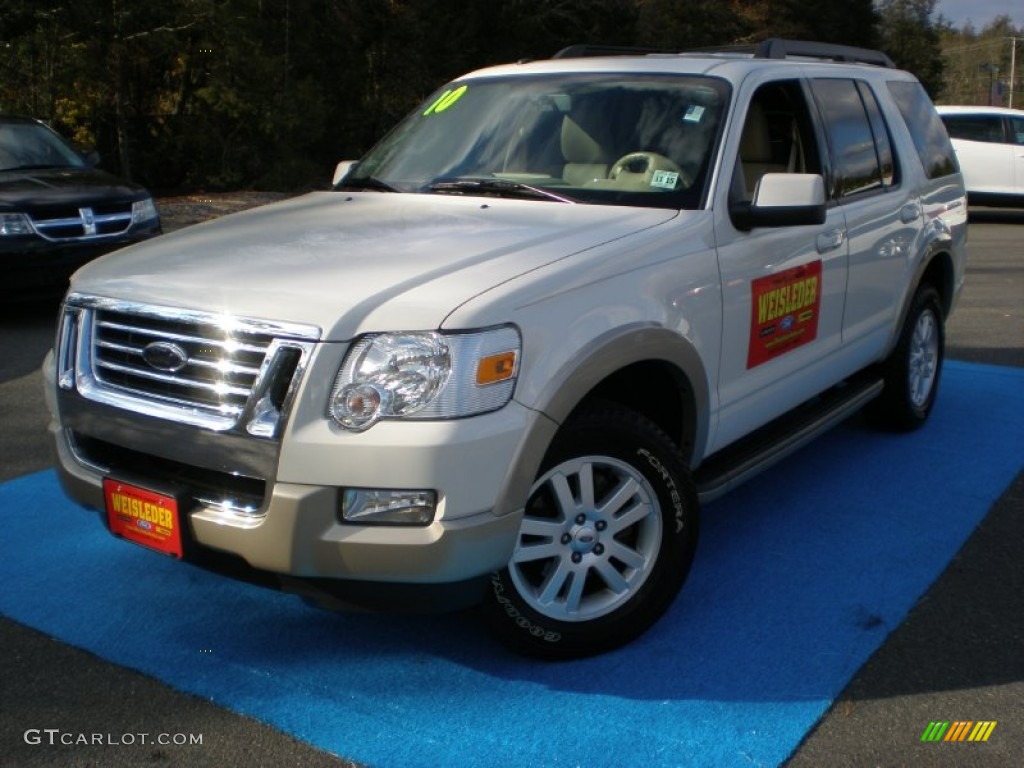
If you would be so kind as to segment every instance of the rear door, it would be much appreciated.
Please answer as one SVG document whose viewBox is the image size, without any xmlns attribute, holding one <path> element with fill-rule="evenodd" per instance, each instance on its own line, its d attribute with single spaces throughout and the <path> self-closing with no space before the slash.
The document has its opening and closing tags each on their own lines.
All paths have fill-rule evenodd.
<svg viewBox="0 0 1024 768">
<path fill-rule="evenodd" d="M 922 208 L 913 184 L 907 182 L 908 172 L 897 166 L 890 130 L 874 92 L 867 81 L 845 78 L 815 78 L 810 81 L 814 98 L 826 126 L 832 171 L 830 194 L 844 213 L 849 244 L 849 267 L 847 293 L 842 325 L 844 356 L 860 367 L 876 359 L 888 341 L 903 299 L 923 222 Z"/>
</svg>

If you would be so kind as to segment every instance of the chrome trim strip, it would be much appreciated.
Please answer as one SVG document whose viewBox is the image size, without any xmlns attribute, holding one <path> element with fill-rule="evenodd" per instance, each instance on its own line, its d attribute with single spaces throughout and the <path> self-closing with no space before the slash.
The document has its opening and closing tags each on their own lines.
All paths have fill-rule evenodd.
<svg viewBox="0 0 1024 768">
<path fill-rule="evenodd" d="M 187 365 L 205 368 L 225 373 L 246 375 L 256 377 L 259 373 L 259 368 L 220 361 L 213 361 L 190 357 L 187 361 Z M 121 344 L 101 339 L 97 343 L 98 347 L 136 356 L 142 357 L 144 348 Z M 108 324 L 100 322 L 100 327 Z M 215 342 L 205 342 L 213 344 Z"/>
<path fill-rule="evenodd" d="M 94 360 L 95 367 L 106 369 L 164 383 L 195 389 L 200 389 L 220 395 L 231 395 L 248 398 L 250 394 L 250 389 L 226 385 L 212 384 L 154 371 L 150 371 L 101 360 Z M 106 386 L 111 383 L 101 380 Z M 147 398 L 150 393 L 146 393 Z"/>
<path fill-rule="evenodd" d="M 242 351 L 262 354 L 266 351 L 266 347 L 242 342 L 229 342 L 197 336 L 166 331 L 158 329 L 137 327 L 107 320 L 97 322 L 99 327 L 134 333 L 139 333 L 149 336 L 176 341 L 194 342 L 217 347 L 227 351 Z"/>
<path fill-rule="evenodd" d="M 227 331 L 234 329 L 260 334 L 314 341 L 320 340 L 321 328 L 305 324 L 257 319 L 220 314 L 113 299 L 76 293 L 70 293 L 66 301 L 69 305 L 83 308 L 107 310 L 141 315 L 166 320 L 182 322 L 203 323 L 220 327 Z"/>
<path fill-rule="evenodd" d="M 246 375 L 254 377 L 258 377 L 261 369 L 250 366 L 246 366 L 222 361 L 218 362 L 211 361 L 193 358 L 189 357 L 187 364 L 199 367 L 206 368 L 224 373 Z"/>
</svg>

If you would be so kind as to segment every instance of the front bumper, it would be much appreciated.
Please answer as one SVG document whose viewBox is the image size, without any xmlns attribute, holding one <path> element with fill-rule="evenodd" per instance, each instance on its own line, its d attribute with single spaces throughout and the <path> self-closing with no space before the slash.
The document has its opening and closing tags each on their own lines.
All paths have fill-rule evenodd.
<svg viewBox="0 0 1024 768">
<path fill-rule="evenodd" d="M 344 603 L 386 609 L 401 607 L 401 584 L 418 594 L 453 585 L 477 583 L 506 564 L 515 544 L 525 497 L 509 508 L 507 493 L 522 493 L 522 462 L 555 430 L 552 422 L 514 402 L 497 412 L 458 421 L 381 424 L 360 435 L 343 435 L 331 443 L 328 428 L 289 431 L 282 444 L 222 434 L 112 407 L 57 388 L 52 360 L 47 362 L 44 379 L 52 419 L 49 425 L 60 481 L 69 497 L 88 508 L 104 510 L 102 478 L 110 476 L 157 490 L 172 488 L 188 501 L 181 513 L 194 548 L 186 558 L 208 566 L 224 554 L 257 574 L 271 574 L 289 591 L 340 594 Z M 438 506 L 434 521 L 426 526 L 358 525 L 338 521 L 339 500 L 345 487 L 429 488 L 438 491 Z M 363 588 L 328 590 L 330 581 L 357 582 Z M 302 478 L 301 462 L 286 457 L 309 457 L 307 478 Z M 287 481 L 278 479 L 287 464 Z M 217 490 L 229 503 L 216 501 Z"/>
</svg>

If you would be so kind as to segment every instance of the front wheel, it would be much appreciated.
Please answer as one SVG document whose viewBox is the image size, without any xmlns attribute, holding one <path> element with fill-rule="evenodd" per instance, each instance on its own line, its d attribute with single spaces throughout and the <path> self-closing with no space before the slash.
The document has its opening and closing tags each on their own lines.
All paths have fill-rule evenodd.
<svg viewBox="0 0 1024 768">
<path fill-rule="evenodd" d="M 895 349 L 883 364 L 884 389 L 881 395 L 868 406 L 867 413 L 872 422 L 879 426 L 900 430 L 913 430 L 925 423 L 935 402 L 944 356 L 944 314 L 938 292 L 933 286 L 927 284 L 920 286 L 914 296 Z"/>
<path fill-rule="evenodd" d="M 516 651 L 548 659 L 576 658 L 607 651 L 639 636 L 665 612 L 684 582 L 692 561 L 697 539 L 697 502 L 690 476 L 675 446 L 661 430 L 641 415 L 611 405 L 588 411 L 564 425 L 550 448 L 529 496 L 515 549 L 507 567 L 494 575 L 483 609 L 485 619 L 498 638 Z"/>
</svg>

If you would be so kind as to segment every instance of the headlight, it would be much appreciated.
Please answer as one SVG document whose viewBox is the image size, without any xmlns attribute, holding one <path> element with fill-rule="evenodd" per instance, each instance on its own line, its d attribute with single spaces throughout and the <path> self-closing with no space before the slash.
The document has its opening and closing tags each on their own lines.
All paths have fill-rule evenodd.
<svg viewBox="0 0 1024 768">
<path fill-rule="evenodd" d="M 4 213 L 0 215 L 0 236 L 20 236 L 33 234 L 33 228 L 27 216 L 21 213 Z"/>
<path fill-rule="evenodd" d="M 356 431 L 367 429 L 382 418 L 449 419 L 495 410 L 508 403 L 514 388 L 520 345 L 518 332 L 512 327 L 505 326 L 476 332 L 444 334 L 435 331 L 368 335 L 358 340 L 349 351 L 338 375 L 330 398 L 329 414 L 341 427 Z"/>
<path fill-rule="evenodd" d="M 152 197 L 140 201 L 134 202 L 132 206 L 132 225 L 153 220 L 158 218 L 158 213 Z"/>
</svg>

